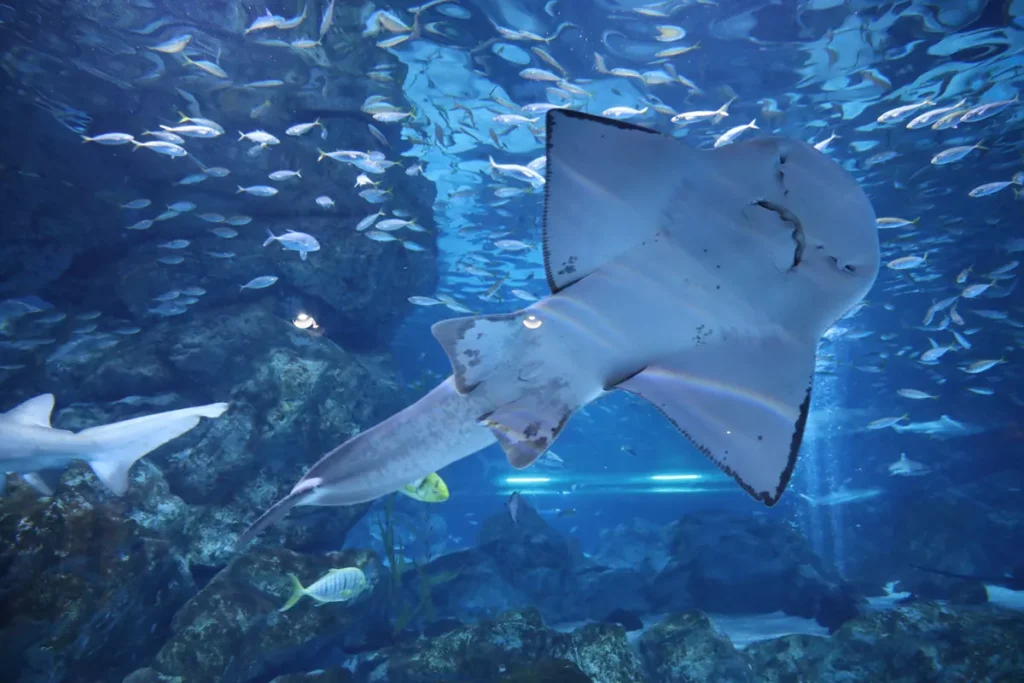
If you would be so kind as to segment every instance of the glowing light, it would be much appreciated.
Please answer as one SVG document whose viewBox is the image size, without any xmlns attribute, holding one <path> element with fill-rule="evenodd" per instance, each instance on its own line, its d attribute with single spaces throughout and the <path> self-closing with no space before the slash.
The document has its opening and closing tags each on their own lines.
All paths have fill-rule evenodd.
<svg viewBox="0 0 1024 683">
<path fill-rule="evenodd" d="M 303 312 L 300 312 L 293 321 L 294 326 L 300 329 L 317 329 L 318 326 L 314 318 Z"/>
<path fill-rule="evenodd" d="M 505 481 L 510 484 L 517 483 L 546 483 L 551 481 L 550 478 L 542 477 L 508 477 Z"/>
<path fill-rule="evenodd" d="M 699 480 L 703 477 L 698 474 L 677 474 L 673 475 L 656 475 L 649 477 L 653 481 L 694 481 Z"/>
<path fill-rule="evenodd" d="M 524 326 L 532 330 L 538 329 L 542 326 L 543 322 L 534 315 L 528 315 L 523 321 Z"/>
</svg>

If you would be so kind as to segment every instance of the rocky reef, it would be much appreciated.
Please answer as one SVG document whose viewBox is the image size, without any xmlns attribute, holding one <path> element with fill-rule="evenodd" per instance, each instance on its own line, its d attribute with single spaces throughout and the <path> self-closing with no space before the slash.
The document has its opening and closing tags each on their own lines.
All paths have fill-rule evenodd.
<svg viewBox="0 0 1024 683">
<path fill-rule="evenodd" d="M 115 679 L 151 658 L 168 633 L 172 616 L 197 589 L 187 562 L 172 538 L 153 530 L 153 517 L 184 512 L 182 504 L 162 503 L 173 498 L 156 468 L 143 463 L 134 471 L 133 494 L 147 497 L 147 505 L 136 507 L 129 501 L 113 501 L 96 487 L 94 477 L 79 470 L 66 473 L 57 499 L 41 499 L 29 487 L 15 487 L 0 505 L 0 615 L 0 636 L 4 643 L 0 659 L 6 681 L 90 681 Z"/>
<path fill-rule="evenodd" d="M 558 673 L 573 676 L 580 680 L 599 680 L 608 683 L 625 683 L 640 680 L 642 676 L 639 660 L 626 638 L 624 630 L 617 625 L 590 624 L 572 633 L 562 633 L 546 628 L 538 610 L 528 609 L 503 613 L 498 618 L 459 628 L 443 635 L 383 650 L 373 659 L 361 665 L 356 673 L 369 681 L 387 681 L 391 683 L 415 683 L 438 680 L 470 680 L 484 682 L 535 680 L 531 676 L 549 676 L 538 680 L 561 680 L 553 677 Z M 576 670 L 562 662 L 570 661 Z"/>
<path fill-rule="evenodd" d="M 1024 637 L 1024 618 L 1021 614 L 988 607 L 982 608 L 941 606 L 935 603 L 921 603 L 872 614 L 849 622 L 828 639 L 800 636 L 787 636 L 754 644 L 743 651 L 759 677 L 755 680 L 778 683 L 795 680 L 834 681 L 935 681 L 952 683 L 956 681 L 1016 681 L 1024 669 L 1024 653 L 1012 644 Z"/>
<path fill-rule="evenodd" d="M 283 664 L 296 661 L 315 661 L 322 651 L 343 650 L 363 644 L 367 633 L 373 630 L 373 615 L 381 613 L 380 591 L 372 589 L 349 603 L 319 607 L 310 599 L 283 613 L 278 611 L 291 593 L 287 574 L 294 574 L 307 586 L 334 568 L 359 567 L 364 571 L 370 584 L 376 587 L 380 579 L 380 567 L 375 557 L 366 553 L 350 552 L 303 555 L 280 549 L 263 549 L 237 557 L 177 612 L 171 625 L 172 633 L 155 658 L 151 668 L 159 674 L 197 683 L 245 681 L 264 677 Z"/>
<path fill-rule="evenodd" d="M 646 524 L 624 525 L 612 533 L 625 548 L 647 547 L 646 554 L 631 564 L 621 562 L 615 545 L 608 545 L 592 558 L 586 558 L 577 544 L 551 527 L 529 504 L 522 504 L 517 525 L 506 515 L 495 515 L 482 523 L 478 544 L 471 549 L 448 554 L 427 565 L 428 573 L 454 576 L 439 590 L 432 591 L 432 603 L 438 618 L 487 618 L 509 609 L 534 604 L 548 623 L 563 623 L 586 619 L 599 621 L 618 610 L 643 614 L 698 609 L 720 613 L 767 613 L 776 611 L 817 620 L 827 628 L 836 628 L 858 613 L 862 602 L 834 570 L 824 565 L 799 534 L 783 522 L 725 513 L 697 513 L 684 516 L 652 537 Z M 421 592 L 417 576 L 409 575 L 406 582 L 409 601 Z"/>
<path fill-rule="evenodd" d="M 238 41 L 252 12 L 266 9 L 237 2 L 126 3 L 87 1 L 39 5 L 34 20 L 20 22 L 20 40 L 4 47 L 5 62 L 24 97 L 4 97 L 0 106 L 11 129 L 33 130 L 34 135 L 0 135 L 0 199 L 6 208 L 0 226 L 0 296 L 39 303 L 0 321 L 2 409 L 44 392 L 57 395 L 53 426 L 73 430 L 187 406 L 226 401 L 231 408 L 145 457 L 132 468 L 129 490 L 121 499 L 110 495 L 83 464 L 65 469 L 52 497 L 41 498 L 13 476 L 0 506 L 0 596 L 4 678 L 17 682 L 115 680 L 150 663 L 156 675 L 198 680 L 175 651 L 200 646 L 198 603 L 212 615 L 225 608 L 224 591 L 246 597 L 252 610 L 272 607 L 280 595 L 235 587 L 235 576 L 248 572 L 294 571 L 305 579 L 342 556 L 331 555 L 368 506 L 298 511 L 259 539 L 250 553 L 235 559 L 231 546 L 245 526 L 282 495 L 323 453 L 403 406 L 408 398 L 385 350 L 410 307 L 409 295 L 434 292 L 437 274 L 432 215 L 434 184 L 409 174 L 392 192 L 389 209 L 402 209 L 421 223 L 417 252 L 367 239 L 353 227 L 377 208 L 351 192 L 353 168 L 328 160 L 317 168 L 318 182 L 332 191 L 333 207 L 321 207 L 296 184 L 284 184 L 272 201 L 236 193 L 237 186 L 264 182 L 272 170 L 316 166 L 319 144 L 363 150 L 377 147 L 360 106 L 371 92 L 365 74 L 375 66 L 394 74 L 390 83 L 374 82 L 372 92 L 401 98 L 401 62 L 384 52 L 347 47 L 344 30 L 328 38 L 347 58 L 329 66 L 321 48 L 307 53 L 252 51 Z M 189 139 L 189 158 L 175 161 L 125 147 L 82 145 L 80 134 L 120 129 L 136 134 L 178 121 L 178 110 L 217 119 L 226 130 L 282 130 L 307 114 L 334 137 L 293 139 L 272 153 L 223 139 Z M 252 113 L 267 93 L 215 86 L 146 49 L 154 40 L 131 32 L 156 19 L 190 33 L 233 63 L 239 81 L 256 80 L 272 64 L 295 94 L 294 106 L 269 108 L 259 120 Z M 317 236 L 321 248 L 304 259 L 263 239 L 290 229 Z M 186 198 L 196 207 L 140 230 L 125 226 Z M 333 21 L 340 27 L 359 27 L 361 8 L 338 2 Z M 229 167 L 231 175 L 183 185 L 182 177 L 213 166 Z M 252 217 L 220 234 L 199 214 Z M 211 652 L 209 681 L 250 675 L 238 663 L 218 669 Z M 33 68 L 32 45 L 45 45 L 61 68 Z M 137 216 L 121 206 L 140 196 L 152 201 L 151 214 Z M 241 285 L 262 274 L 278 278 L 271 288 L 241 291 Z M 302 330 L 292 323 L 300 312 L 313 316 L 317 327 Z M 393 135 L 389 154 L 397 157 L 409 145 Z M 281 630 L 309 608 L 296 609 L 279 619 Z M 288 562 L 263 555 L 262 546 L 289 556 Z M 271 629 L 254 618 L 236 626 Z M 275 653 L 270 651 L 260 671 L 272 669 Z"/>
<path fill-rule="evenodd" d="M 440 681 L 486 683 L 696 683 L 707 681 L 734 683 L 784 683 L 788 681 L 819 681 L 826 683 L 886 681 L 935 681 L 941 683 L 988 680 L 1018 680 L 1024 657 L 1014 645 L 1024 634 L 1024 616 L 992 608 L 974 609 L 922 603 L 853 619 L 831 636 L 792 635 L 762 640 L 738 650 L 701 611 L 669 614 L 632 640 L 620 626 L 589 624 L 567 633 L 547 627 L 536 610 L 513 610 L 473 625 L 462 626 L 445 634 L 381 649 L 369 655 L 349 659 L 343 668 L 283 676 L 277 680 L 318 680 L 317 676 L 354 683 L 432 683 Z M 128 678 L 125 683 L 155 683 L 170 678 Z"/>
<path fill-rule="evenodd" d="M 2 665 L 19 681 L 38 681 L 44 673 L 56 680 L 98 680 L 97 666 L 131 669 L 153 655 L 168 637 L 170 619 L 232 556 L 232 544 L 247 523 L 283 494 L 324 451 L 393 410 L 403 398 L 380 360 L 345 351 L 325 337 L 311 337 L 258 304 L 200 312 L 176 324 L 160 324 L 134 335 L 129 344 L 43 367 L 54 376 L 19 391 L 25 396 L 50 386 L 67 386 L 72 404 L 54 414 L 54 426 L 74 430 L 153 412 L 218 400 L 230 401 L 231 407 L 220 419 L 205 422 L 135 464 L 126 496 L 118 498 L 108 493 L 84 464 L 65 469 L 53 498 L 43 498 L 13 477 L 8 494 L 0 503 L 4 615 L 0 633 L 10 645 Z M 257 545 L 300 549 L 341 547 L 347 530 L 363 515 L 365 505 L 297 514 L 258 540 Z"/>
</svg>

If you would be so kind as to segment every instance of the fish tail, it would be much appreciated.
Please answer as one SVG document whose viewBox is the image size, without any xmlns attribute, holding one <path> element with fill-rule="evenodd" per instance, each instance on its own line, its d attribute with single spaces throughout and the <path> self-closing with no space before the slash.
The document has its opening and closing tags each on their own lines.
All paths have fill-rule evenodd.
<svg viewBox="0 0 1024 683">
<path fill-rule="evenodd" d="M 238 141 L 241 141 L 245 139 L 246 138 L 246 134 L 241 131 L 239 131 L 239 133 L 240 137 L 239 137 Z"/>
<path fill-rule="evenodd" d="M 265 247 L 269 245 L 277 239 L 277 237 L 269 228 L 267 229 L 268 237 L 264 242 L 263 245 Z"/>
<path fill-rule="evenodd" d="M 86 460 L 98 478 L 114 494 L 120 496 L 127 491 L 129 484 L 128 474 L 131 467 L 136 461 L 165 443 L 192 429 L 199 424 L 201 417 L 218 418 L 228 407 L 227 402 L 205 405 L 153 414 L 86 429 L 75 435 L 82 445 L 79 457 Z"/>
<path fill-rule="evenodd" d="M 269 526 L 284 518 L 290 510 L 311 494 L 310 488 L 288 494 L 272 506 L 244 531 L 237 541 L 234 547 L 235 552 L 239 551 L 256 536 Z"/>
<path fill-rule="evenodd" d="M 289 573 L 288 576 L 290 580 L 292 588 L 292 592 L 286 603 L 277 611 L 284 612 L 296 605 L 306 593 L 306 589 L 302 585 L 300 581 L 296 575 Z"/>
<path fill-rule="evenodd" d="M 81 134 L 83 144 L 86 143 L 91 142 L 95 139 L 90 137 L 83 134 L 82 136 Z"/>
</svg>

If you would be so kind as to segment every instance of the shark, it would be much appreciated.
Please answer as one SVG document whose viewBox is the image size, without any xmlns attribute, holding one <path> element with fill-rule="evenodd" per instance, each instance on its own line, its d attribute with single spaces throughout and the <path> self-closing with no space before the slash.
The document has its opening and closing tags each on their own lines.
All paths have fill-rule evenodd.
<svg viewBox="0 0 1024 683">
<path fill-rule="evenodd" d="M 875 487 L 862 489 L 848 488 L 844 485 L 838 489 L 821 495 L 797 494 L 814 507 L 833 507 L 872 499 L 884 494 L 885 490 Z"/>
<path fill-rule="evenodd" d="M 123 495 L 129 487 L 128 473 L 131 467 L 139 458 L 196 426 L 202 418 L 218 418 L 228 407 L 228 403 L 216 403 L 148 415 L 74 432 L 51 427 L 51 416 L 55 403 L 55 395 L 48 393 L 30 399 L 0 414 L 0 494 L 6 483 L 6 474 L 17 473 L 30 485 L 45 496 L 53 495 L 62 470 L 73 461 L 80 460 L 87 462 L 100 481 L 115 495 Z"/>
<path fill-rule="evenodd" d="M 908 458 L 905 453 L 901 453 L 899 459 L 888 466 L 888 470 L 891 476 L 922 476 L 930 473 L 930 468 L 922 463 Z"/>
<path fill-rule="evenodd" d="M 943 413 L 938 420 L 901 425 L 895 424 L 892 428 L 901 433 L 906 432 L 925 434 L 935 438 L 944 439 L 969 436 L 985 431 L 982 427 L 960 422 Z"/>
<path fill-rule="evenodd" d="M 700 451 L 757 500 L 770 507 L 780 499 L 792 475 L 809 413 L 816 347 L 824 332 L 867 294 L 879 273 L 880 257 L 874 209 L 856 179 L 828 157 L 803 141 L 778 137 L 754 138 L 704 151 L 642 126 L 569 110 L 553 110 L 547 114 L 543 254 L 550 295 L 514 312 L 451 318 L 432 325 L 432 333 L 449 358 L 454 372 L 420 400 L 330 451 L 238 538 L 238 549 L 297 506 L 348 505 L 371 501 L 497 442 L 513 469 L 527 468 L 550 448 L 576 411 L 611 392 L 624 391 L 649 401 Z"/>
</svg>

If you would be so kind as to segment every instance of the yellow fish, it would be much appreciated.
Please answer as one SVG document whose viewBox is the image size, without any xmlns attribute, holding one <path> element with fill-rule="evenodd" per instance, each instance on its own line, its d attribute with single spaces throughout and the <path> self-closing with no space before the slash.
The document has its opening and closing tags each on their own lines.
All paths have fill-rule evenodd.
<svg viewBox="0 0 1024 683">
<path fill-rule="evenodd" d="M 398 491 L 418 501 L 430 503 L 437 503 L 446 501 L 449 497 L 449 491 L 443 479 L 436 473 L 431 473 L 422 479 L 408 484 Z"/>
</svg>

